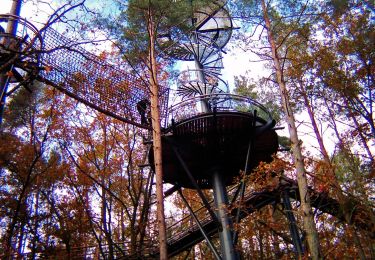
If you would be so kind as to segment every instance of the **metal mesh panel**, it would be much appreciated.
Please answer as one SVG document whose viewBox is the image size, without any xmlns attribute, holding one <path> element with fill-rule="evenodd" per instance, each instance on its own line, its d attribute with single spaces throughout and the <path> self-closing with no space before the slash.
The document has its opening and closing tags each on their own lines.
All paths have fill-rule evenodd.
<svg viewBox="0 0 375 260">
<path fill-rule="evenodd" d="M 40 80 L 44 81 L 61 90 L 70 96 L 104 113 L 126 122 L 145 128 L 148 127 L 140 124 L 140 118 L 137 108 L 137 103 L 144 99 L 149 99 L 150 94 L 148 84 L 139 78 L 104 61 L 99 57 L 90 53 L 67 38 L 60 34 L 52 28 L 48 28 L 43 33 L 43 48 L 41 58 L 41 63 L 44 68 L 39 75 Z M 160 96 L 160 105 L 162 122 L 164 121 L 167 106 L 168 92 L 164 87 L 159 90 Z"/>
<path fill-rule="evenodd" d="M 17 47 L 19 55 L 19 59 L 14 62 L 15 69 L 21 70 L 20 74 L 23 74 L 37 71 L 37 67 L 41 68 L 37 77 L 37 79 L 50 85 L 85 104 L 99 111 L 125 122 L 144 128 L 149 128 L 150 126 L 142 124 L 137 106 L 138 102 L 145 99 L 149 99 L 150 93 L 148 83 L 148 79 L 143 80 L 135 75 L 130 73 L 128 69 L 123 66 L 110 64 L 103 59 L 89 52 L 75 42 L 62 35 L 52 28 L 47 28 L 40 34 L 37 29 L 23 18 L 12 15 L 0 15 L 0 23 L 5 24 L 11 20 L 16 20 L 18 23 L 17 35 L 11 37 L 19 40 L 18 41 L 21 45 Z M 166 125 L 166 117 L 168 102 L 168 90 L 167 86 L 159 86 L 159 103 L 162 125 Z M 2 44 L 0 50 L 3 58 L 11 58 L 11 50 L 6 45 Z M 7 34 L 1 33 L 0 38 L 8 37 Z"/>
</svg>

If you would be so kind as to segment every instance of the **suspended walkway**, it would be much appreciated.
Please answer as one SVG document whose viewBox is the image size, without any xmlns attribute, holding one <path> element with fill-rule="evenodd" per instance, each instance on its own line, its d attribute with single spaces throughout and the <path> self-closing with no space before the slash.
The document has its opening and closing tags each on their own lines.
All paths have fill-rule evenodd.
<svg viewBox="0 0 375 260">
<path fill-rule="evenodd" d="M 281 203 L 283 193 L 287 193 L 292 200 L 300 201 L 298 186 L 295 180 L 284 177 L 282 177 L 275 186 L 259 192 L 247 192 L 244 197 L 243 204 L 240 209 L 240 219 L 244 218 L 267 205 Z M 168 239 L 168 252 L 170 257 L 189 249 L 196 244 L 204 240 L 204 238 L 197 225 L 188 225 L 191 221 L 191 215 L 180 220 L 168 227 L 167 234 L 172 234 Z M 310 188 L 309 193 L 312 207 L 320 213 L 326 213 L 335 217 L 340 221 L 345 222 L 343 211 L 338 201 L 329 197 L 324 193 L 320 193 Z M 352 219 L 352 223 L 362 230 L 374 230 L 371 218 L 359 205 L 353 212 Z M 214 222 L 206 212 L 205 218 L 199 219 L 204 229 L 207 234 L 216 235 L 219 229 L 219 224 Z M 231 209 L 231 215 L 235 217 L 239 205 L 232 202 Z M 196 215 L 199 215 L 199 211 L 207 210 L 203 207 L 195 211 Z"/>
<path fill-rule="evenodd" d="M 9 82 L 16 82 L 27 87 L 27 83 L 36 79 L 54 87 L 71 97 L 105 114 L 120 120 L 142 128 L 148 128 L 149 126 L 142 124 L 137 107 L 138 102 L 149 98 L 149 89 L 148 82 L 144 80 L 127 64 L 111 64 L 105 61 L 105 58 L 93 54 L 83 48 L 85 42 L 80 43 L 64 36 L 49 26 L 39 30 L 23 18 L 7 14 L 0 14 L 0 25 L 6 25 L 10 20 L 18 23 L 16 36 L 0 32 L 0 73 L 6 73 L 13 76 L 8 79 Z M 161 86 L 159 92 L 159 100 L 162 119 L 166 118 L 165 114 L 167 110 L 168 90 Z M 12 90 L 11 90 L 5 95 L 11 94 Z"/>
</svg>

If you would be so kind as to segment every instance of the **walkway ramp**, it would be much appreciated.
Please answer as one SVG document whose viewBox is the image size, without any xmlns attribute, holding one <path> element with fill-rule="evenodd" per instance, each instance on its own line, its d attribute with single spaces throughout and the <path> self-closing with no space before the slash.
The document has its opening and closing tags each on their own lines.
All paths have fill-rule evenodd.
<svg viewBox="0 0 375 260">
<path fill-rule="evenodd" d="M 267 205 L 279 203 L 283 192 L 287 192 L 291 198 L 296 201 L 300 201 L 297 182 L 289 178 L 282 177 L 277 186 L 266 189 L 260 192 L 247 192 L 244 197 L 244 202 L 241 208 L 240 219 L 244 218 Z M 192 225 L 186 229 L 186 225 L 182 225 L 187 219 L 191 219 L 191 217 L 186 218 L 181 220 L 168 227 L 168 232 L 173 235 L 168 240 L 168 252 L 170 257 L 174 256 L 188 249 L 192 246 L 204 240 L 204 238 L 197 225 Z M 311 188 L 310 187 L 309 192 L 311 203 L 314 208 L 320 212 L 329 214 L 335 217 L 340 221 L 345 222 L 343 212 L 338 201 L 330 197 L 324 193 L 320 193 Z M 357 207 L 353 209 L 352 219 L 352 223 L 359 228 L 365 230 L 374 231 L 374 227 L 371 218 L 371 213 L 369 213 L 358 204 Z M 207 234 L 212 235 L 216 235 L 220 227 L 209 218 L 207 212 L 205 216 L 201 221 Z M 185 226 L 184 232 L 173 232 L 173 230 L 178 230 L 178 225 Z M 238 206 L 234 205 L 233 204 L 232 215 L 235 216 Z"/>
<path fill-rule="evenodd" d="M 140 116 L 136 106 L 138 102 L 145 99 L 149 99 L 150 94 L 148 79 L 137 69 L 133 69 L 128 63 L 117 61 L 111 65 L 105 55 L 98 56 L 86 50 L 89 45 L 66 37 L 50 27 L 46 27 L 39 30 L 21 17 L 10 15 L 0 15 L 0 24 L 13 20 L 18 20 L 17 36 L 12 36 L 5 33 L 0 33 L 0 39 L 6 39 L 10 42 L 17 42 L 17 44 L 0 44 L 0 72 L 5 72 L 14 69 L 14 74 L 22 75 L 24 80 L 36 79 L 54 87 L 77 100 L 97 110 L 122 121 L 143 128 L 148 128 L 149 126 L 141 124 Z M 159 99 L 162 119 L 166 118 L 168 91 L 166 87 L 161 86 L 159 90 Z"/>
</svg>

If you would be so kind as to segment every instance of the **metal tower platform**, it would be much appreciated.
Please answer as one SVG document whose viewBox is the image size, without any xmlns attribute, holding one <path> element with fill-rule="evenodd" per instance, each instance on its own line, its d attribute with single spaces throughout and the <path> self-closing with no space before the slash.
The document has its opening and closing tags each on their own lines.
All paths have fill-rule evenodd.
<svg viewBox="0 0 375 260">
<path fill-rule="evenodd" d="M 200 189 L 213 189 L 212 176 L 215 172 L 219 172 L 223 179 L 225 186 L 233 184 L 238 180 L 234 179 L 245 171 L 245 167 L 248 156 L 249 145 L 251 146 L 252 154 L 248 163 L 248 170 L 257 166 L 261 161 L 268 162 L 272 160 L 272 154 L 276 153 L 278 148 L 277 134 L 273 128 L 275 122 L 262 106 L 249 98 L 227 94 L 209 95 L 214 101 L 212 112 L 198 112 L 194 115 L 194 110 L 190 109 L 194 102 L 200 103 L 202 97 L 195 98 L 179 104 L 172 109 L 172 123 L 162 136 L 163 146 L 163 176 L 165 182 L 185 188 L 196 188 L 186 173 L 187 166 Z M 153 154 L 150 152 L 150 161 L 153 166 Z M 182 158 L 185 164 L 177 163 Z M 182 111 L 189 111 L 184 116 Z M 180 119 L 176 122 L 175 118 Z"/>
<path fill-rule="evenodd" d="M 181 73 L 177 92 L 183 101 L 169 108 L 168 119 L 171 123 L 162 135 L 162 152 L 163 180 L 175 186 L 197 224 L 199 231 L 203 236 L 216 259 L 234 260 L 239 258 L 235 248 L 238 236 L 233 227 L 233 223 L 239 224 L 240 218 L 240 212 L 236 213 L 234 218 L 226 211 L 229 204 L 227 191 L 226 187 L 240 181 L 241 174 L 246 175 L 262 161 L 269 162 L 278 148 L 278 138 L 274 129 L 275 123 L 268 111 L 260 104 L 249 98 L 230 94 L 228 84 L 220 77 L 223 66 L 222 57 L 223 49 L 230 39 L 234 28 L 229 12 L 225 8 L 225 1 L 215 1 L 206 6 L 202 6 L 193 11 L 190 25 L 195 29 L 186 37 L 176 42 L 173 38 L 174 30 L 164 33 L 161 39 L 161 49 L 165 48 L 165 54 L 180 60 L 193 60 L 195 64 L 195 70 L 189 70 Z M 206 230 L 197 217 L 184 197 L 181 188 L 196 189 L 211 219 L 211 226 L 219 229 L 220 245 L 220 253 L 210 239 L 212 229 Z M 201 189 L 212 189 L 214 197 L 213 206 L 208 201 Z M 245 182 L 241 183 L 239 200 L 243 199 L 245 187 Z M 153 153 L 149 153 L 149 160 L 152 168 L 154 164 Z M 189 243 L 183 242 L 179 247 Z"/>
</svg>

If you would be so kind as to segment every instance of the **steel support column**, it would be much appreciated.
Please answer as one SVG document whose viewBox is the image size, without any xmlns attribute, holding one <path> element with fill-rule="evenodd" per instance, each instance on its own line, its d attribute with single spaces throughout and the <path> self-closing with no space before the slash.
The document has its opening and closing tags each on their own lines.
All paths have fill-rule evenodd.
<svg viewBox="0 0 375 260">
<path fill-rule="evenodd" d="M 205 196 L 199 186 L 195 180 L 188 167 L 178 150 L 178 149 L 170 138 L 166 138 L 167 142 L 168 141 L 172 148 L 180 164 L 183 168 L 188 177 L 194 188 L 197 192 L 200 197 L 201 198 L 204 205 L 208 211 L 213 221 L 218 221 L 217 217 L 211 208 L 210 204 L 207 200 Z"/>
<path fill-rule="evenodd" d="M 195 214 L 195 213 L 188 203 L 181 190 L 182 189 L 178 189 L 178 192 L 180 196 L 183 200 L 189 211 L 191 215 L 194 219 L 207 243 L 214 255 L 217 260 L 221 260 L 222 259 L 220 255 L 218 253 L 215 247 L 212 243 L 208 236 L 204 230 L 198 218 Z"/>
<path fill-rule="evenodd" d="M 205 75 L 203 69 L 204 69 L 202 65 L 199 61 L 195 60 L 195 66 L 197 71 L 197 75 L 199 80 L 203 84 L 205 88 L 208 86 L 206 86 L 206 82 Z M 211 111 L 209 104 L 206 98 L 205 98 L 201 100 L 201 106 L 202 112 L 206 112 L 206 113 Z M 206 92 L 206 89 L 204 91 Z M 199 50 L 198 51 L 199 53 Z"/>
<path fill-rule="evenodd" d="M 222 226 L 222 230 L 220 233 L 220 239 L 221 243 L 222 255 L 223 259 L 229 260 L 233 260 L 238 259 L 237 253 L 234 248 L 232 237 L 232 231 L 233 227 L 232 222 L 227 210 L 228 202 L 227 192 L 220 173 L 216 171 L 213 175 L 212 178 L 214 195 L 215 205 L 217 209 L 217 215 Z"/>
<path fill-rule="evenodd" d="M 296 256 L 299 260 L 303 255 L 303 248 L 301 238 L 300 238 L 298 229 L 294 215 L 292 209 L 288 190 L 286 190 L 282 192 L 282 195 L 285 211 L 288 221 L 293 243 L 295 250 Z"/>
</svg>

